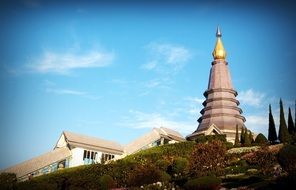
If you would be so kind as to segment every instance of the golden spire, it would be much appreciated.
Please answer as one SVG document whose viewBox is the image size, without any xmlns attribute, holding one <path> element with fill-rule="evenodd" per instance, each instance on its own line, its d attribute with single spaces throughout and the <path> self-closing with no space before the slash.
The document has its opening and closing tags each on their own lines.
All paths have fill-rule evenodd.
<svg viewBox="0 0 296 190">
<path fill-rule="evenodd" d="M 226 52 L 223 46 L 221 38 L 222 34 L 219 27 L 217 27 L 216 37 L 217 37 L 216 45 L 214 50 L 212 54 L 215 60 L 217 59 L 221 59 L 225 60 L 226 56 Z"/>
</svg>

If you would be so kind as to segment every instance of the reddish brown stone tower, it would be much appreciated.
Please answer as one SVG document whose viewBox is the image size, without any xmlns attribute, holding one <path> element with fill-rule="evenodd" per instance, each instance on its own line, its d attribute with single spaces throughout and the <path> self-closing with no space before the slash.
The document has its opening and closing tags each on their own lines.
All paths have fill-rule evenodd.
<svg viewBox="0 0 296 190">
<path fill-rule="evenodd" d="M 203 103 L 204 108 L 199 112 L 203 115 L 198 119 L 199 125 L 196 131 L 191 134 L 187 136 L 187 139 L 192 140 L 198 135 L 202 134 L 206 135 L 219 134 L 226 134 L 227 141 L 234 142 L 236 130 L 236 125 L 240 126 L 238 127 L 240 132 L 242 127 L 244 127 L 245 118 L 241 115 L 242 111 L 238 106 L 240 102 L 236 98 L 237 94 L 232 85 L 230 73 L 228 69 L 228 62 L 225 60 L 226 56 L 226 52 L 223 46 L 221 39 L 222 35 L 219 28 L 218 26 L 216 35 L 217 39 L 216 45 L 214 50 L 212 54 L 214 59 L 210 73 L 208 88 L 204 93 L 206 99 Z"/>
</svg>

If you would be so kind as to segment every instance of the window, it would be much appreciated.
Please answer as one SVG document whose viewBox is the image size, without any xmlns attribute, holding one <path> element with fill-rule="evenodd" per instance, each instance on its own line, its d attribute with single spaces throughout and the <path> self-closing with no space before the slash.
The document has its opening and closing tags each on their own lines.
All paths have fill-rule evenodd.
<svg viewBox="0 0 296 190">
<path fill-rule="evenodd" d="M 96 159 L 97 152 L 92 151 L 84 150 L 83 156 L 83 160 L 85 165 L 96 163 L 96 161 L 97 157 Z"/>
<path fill-rule="evenodd" d="M 115 155 L 110 154 L 102 153 L 101 159 L 101 163 L 105 163 L 106 161 L 111 160 L 115 158 Z"/>
</svg>

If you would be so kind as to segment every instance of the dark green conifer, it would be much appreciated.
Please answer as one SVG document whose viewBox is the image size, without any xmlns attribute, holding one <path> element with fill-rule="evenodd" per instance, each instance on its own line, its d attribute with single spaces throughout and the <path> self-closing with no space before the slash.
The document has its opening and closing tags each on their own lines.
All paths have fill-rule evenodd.
<svg viewBox="0 0 296 190">
<path fill-rule="evenodd" d="M 247 129 L 245 129 L 244 138 L 244 146 L 250 146 L 251 144 L 250 137 L 249 139 L 249 134 Z"/>
<path fill-rule="evenodd" d="M 279 134 L 279 139 L 281 143 L 289 143 L 291 139 L 291 138 L 288 131 L 287 126 L 285 119 L 283 105 L 281 98 L 280 101 L 280 117 Z"/>
<path fill-rule="evenodd" d="M 272 113 L 271 106 L 269 103 L 269 124 L 268 135 L 268 139 L 271 143 L 275 143 L 273 142 L 277 141 L 277 137 L 275 125 L 274 119 Z"/>
<path fill-rule="evenodd" d="M 242 145 L 243 145 L 245 141 L 244 138 L 245 140 L 244 135 L 245 135 L 244 128 L 243 126 L 241 130 L 241 134 L 240 137 L 241 135 L 240 142 Z"/>
<path fill-rule="evenodd" d="M 239 146 L 239 141 L 240 143 L 239 138 L 238 129 L 238 125 L 236 125 L 236 133 L 234 146 L 237 147 Z"/>
<path fill-rule="evenodd" d="M 292 118 L 291 111 L 290 107 L 289 107 L 288 122 L 288 130 L 290 135 L 293 135 L 295 130 L 294 123 Z"/>
</svg>

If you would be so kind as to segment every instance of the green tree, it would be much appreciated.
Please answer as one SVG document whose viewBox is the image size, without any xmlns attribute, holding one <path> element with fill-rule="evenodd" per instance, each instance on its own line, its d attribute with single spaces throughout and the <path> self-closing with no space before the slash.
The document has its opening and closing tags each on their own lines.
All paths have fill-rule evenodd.
<svg viewBox="0 0 296 190">
<path fill-rule="evenodd" d="M 244 139 L 245 131 L 244 133 L 244 128 L 243 126 L 241 130 L 241 134 L 240 143 L 243 145 L 245 142 L 245 137 Z"/>
<path fill-rule="evenodd" d="M 249 130 L 249 135 L 248 136 L 250 140 L 251 144 L 254 143 L 253 133 L 250 131 Z"/>
<path fill-rule="evenodd" d="M 287 126 L 285 119 L 283 105 L 281 98 L 280 101 L 280 117 L 279 134 L 279 139 L 281 143 L 289 143 L 291 139 L 291 138 L 288 131 Z"/>
<path fill-rule="evenodd" d="M 289 107 L 288 121 L 288 130 L 290 135 L 293 135 L 295 130 L 294 124 L 291 113 L 291 109 Z"/>
<path fill-rule="evenodd" d="M 263 145 L 268 143 L 268 141 L 265 136 L 261 133 L 259 133 L 256 138 L 255 141 L 256 144 Z"/>
<path fill-rule="evenodd" d="M 273 142 L 277 141 L 277 137 L 275 125 L 274 119 L 272 113 L 271 106 L 269 103 L 269 124 L 268 135 L 268 139 L 271 143 L 275 143 Z"/>
<path fill-rule="evenodd" d="M 237 147 L 238 147 L 240 143 L 239 140 L 238 127 L 238 125 L 236 125 L 236 133 L 234 146 Z"/>
<path fill-rule="evenodd" d="M 247 129 L 245 129 L 244 138 L 244 146 L 250 146 L 251 144 L 250 137 L 249 139 L 249 134 Z"/>
</svg>

